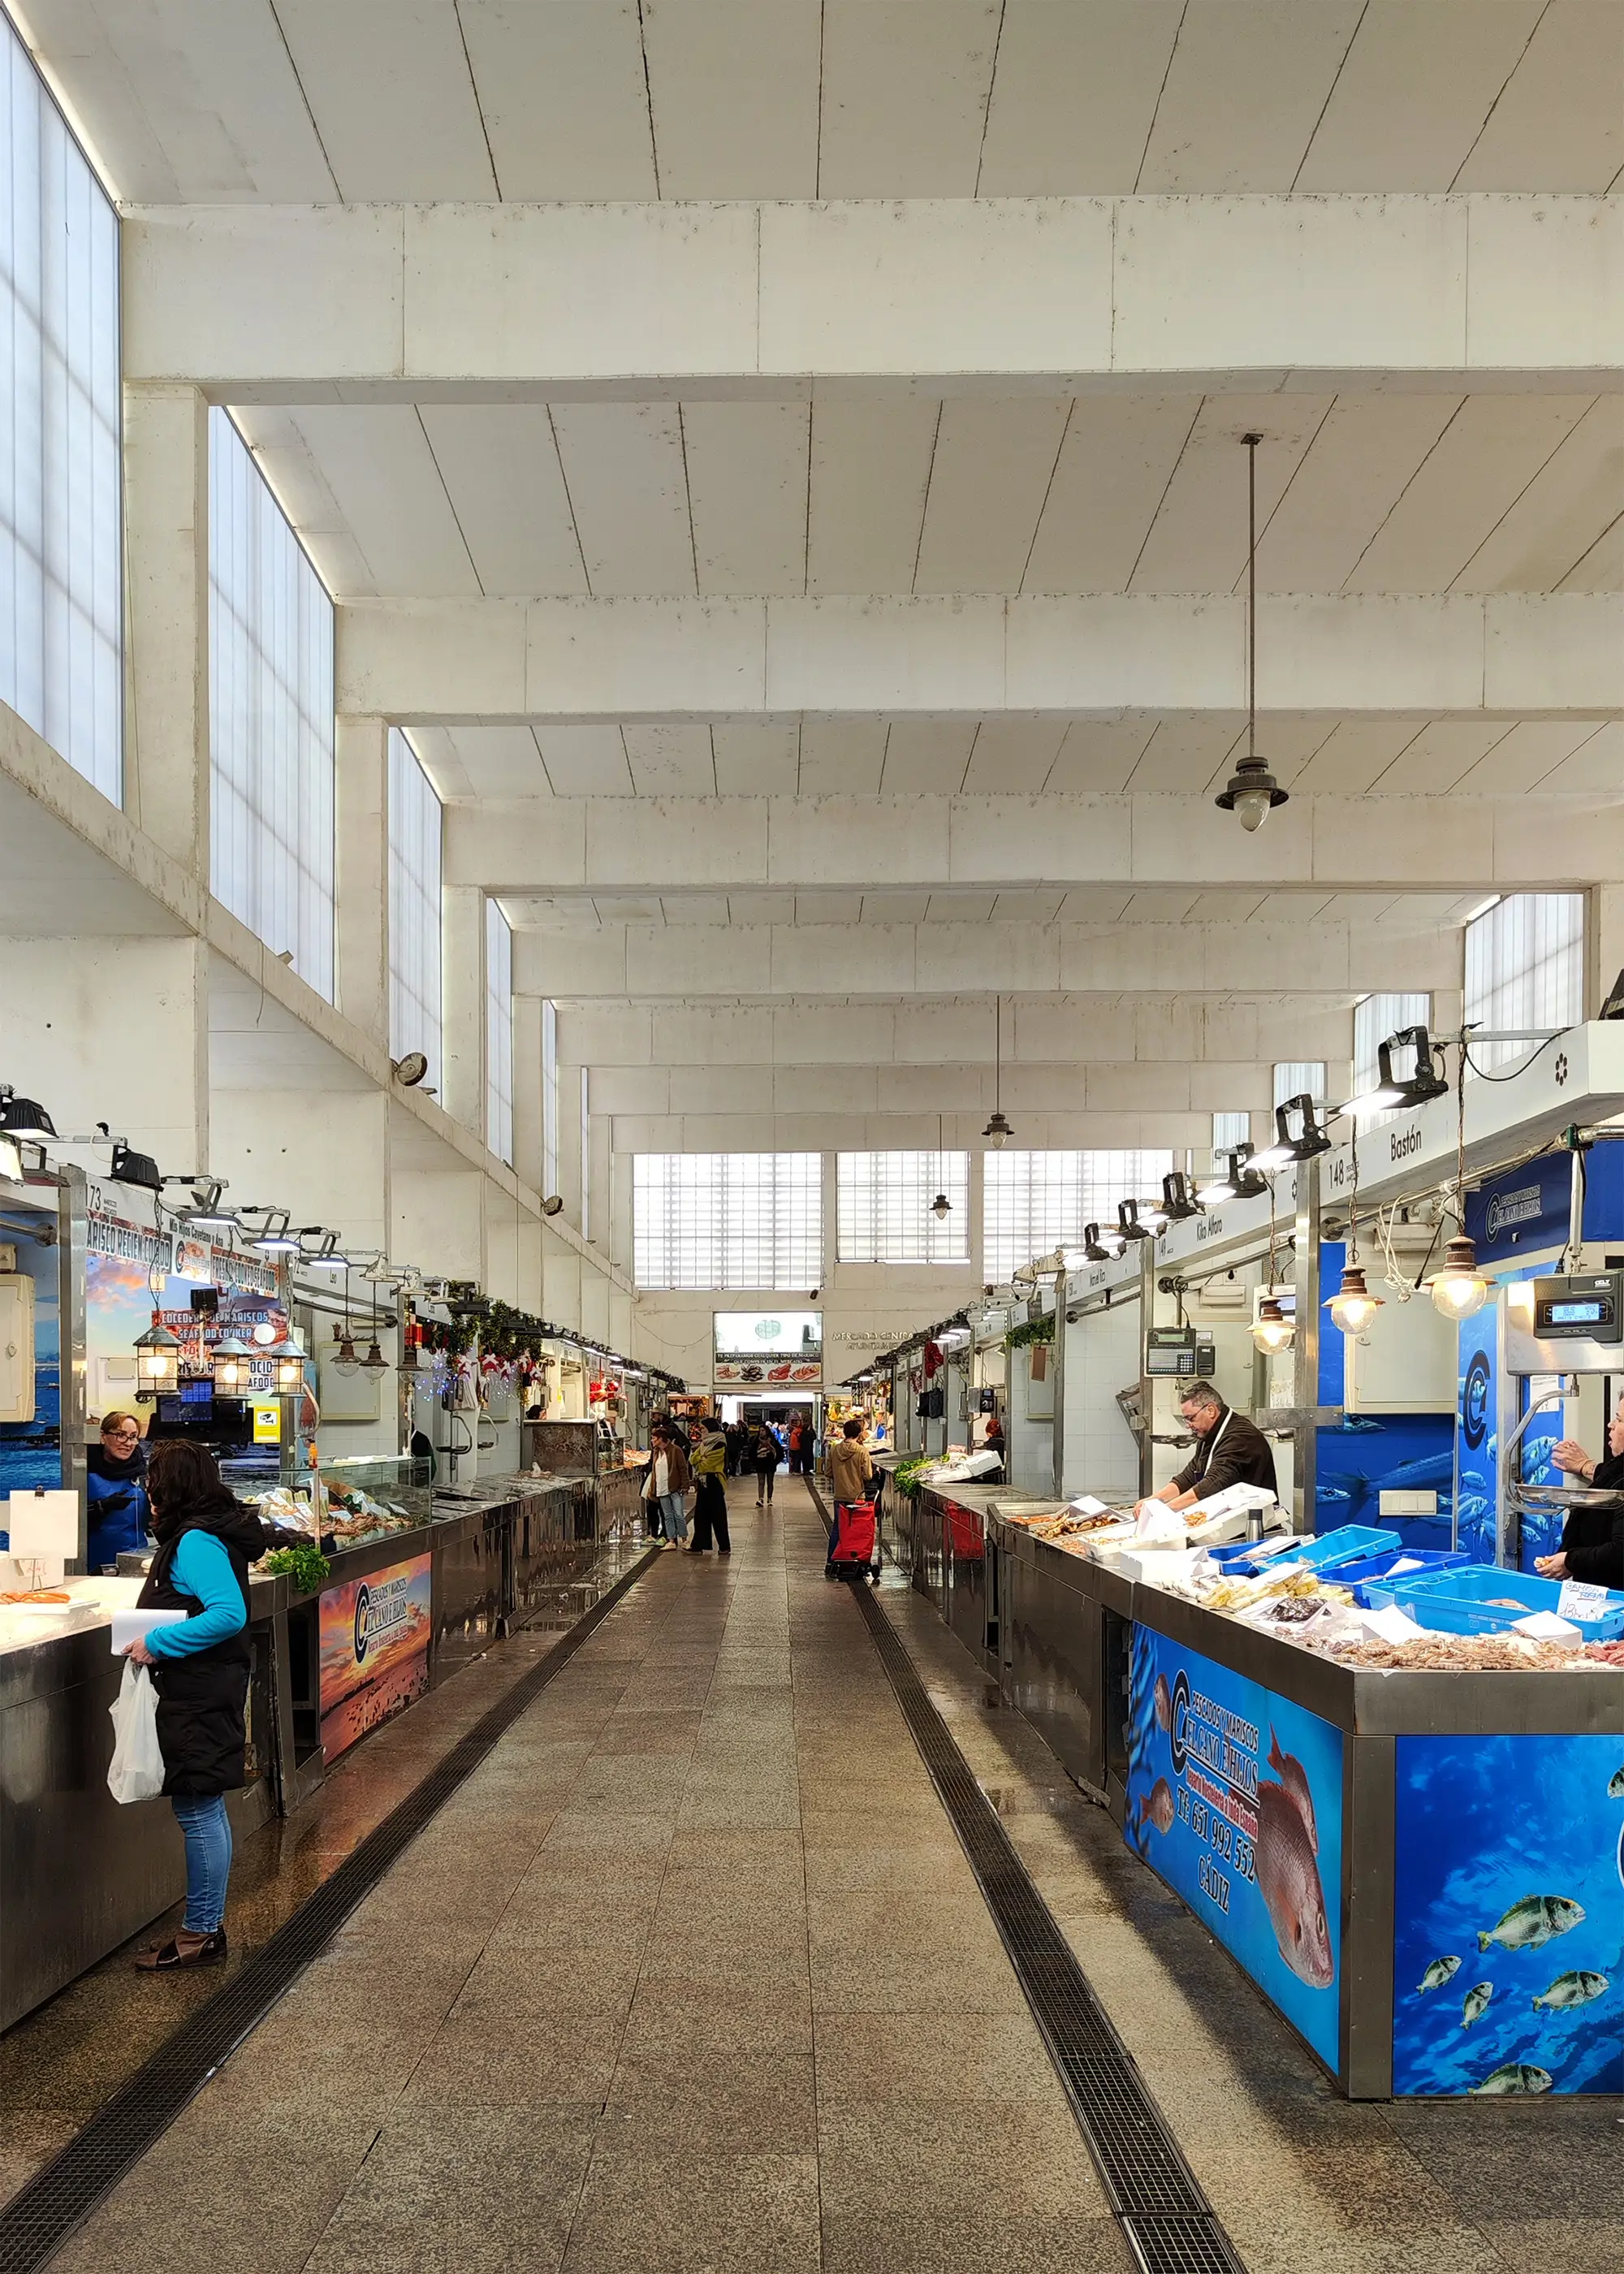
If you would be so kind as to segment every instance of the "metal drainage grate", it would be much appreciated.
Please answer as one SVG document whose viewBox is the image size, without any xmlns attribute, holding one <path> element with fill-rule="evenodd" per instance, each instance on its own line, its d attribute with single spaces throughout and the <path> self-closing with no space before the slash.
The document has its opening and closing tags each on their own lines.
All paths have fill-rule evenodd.
<svg viewBox="0 0 1624 2274">
<path fill-rule="evenodd" d="M 971 1864 L 1136 2263 L 1147 2274 L 1244 2274 L 1244 2263 L 1210 2208 L 1136 2066 L 929 1696 L 897 1633 L 868 1586 L 858 1581 L 852 1588 L 908 1726 Z M 826 1526 L 829 1511 L 816 1488 L 808 1487 Z"/>
<path fill-rule="evenodd" d="M 214 1998 L 197 2011 L 0 2211 L 0 2274 L 35 2274 L 156 2142 L 336 1933 L 351 1913 L 657 1556 L 650 1549 L 617 1578 L 582 1618 L 500 1698 Z"/>
</svg>

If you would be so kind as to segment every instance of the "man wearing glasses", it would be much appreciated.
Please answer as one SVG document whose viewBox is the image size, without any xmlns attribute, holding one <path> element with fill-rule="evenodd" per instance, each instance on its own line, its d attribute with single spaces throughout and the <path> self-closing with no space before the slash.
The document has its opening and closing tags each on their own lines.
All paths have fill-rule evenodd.
<svg viewBox="0 0 1624 2274">
<path fill-rule="evenodd" d="M 1278 1492 L 1273 1450 L 1265 1436 L 1250 1419 L 1228 1407 L 1213 1384 L 1199 1379 L 1184 1390 L 1180 1413 L 1196 1440 L 1194 1453 L 1185 1467 L 1140 1506 L 1160 1502 L 1179 1511 L 1238 1482 Z"/>
</svg>

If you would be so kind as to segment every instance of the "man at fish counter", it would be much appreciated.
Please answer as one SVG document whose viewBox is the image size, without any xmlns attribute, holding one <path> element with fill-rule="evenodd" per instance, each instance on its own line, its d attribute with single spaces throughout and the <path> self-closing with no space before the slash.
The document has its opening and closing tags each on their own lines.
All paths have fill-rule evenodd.
<svg viewBox="0 0 1624 2274">
<path fill-rule="evenodd" d="M 1276 1494 L 1277 1483 L 1273 1452 L 1266 1438 L 1250 1419 L 1229 1408 L 1212 1383 L 1199 1379 L 1190 1385 L 1181 1398 L 1181 1415 L 1197 1441 L 1193 1455 L 1184 1467 L 1157 1492 L 1138 1504 L 1141 1510 L 1161 1503 L 1178 1511 L 1238 1483 L 1247 1483 Z"/>
</svg>

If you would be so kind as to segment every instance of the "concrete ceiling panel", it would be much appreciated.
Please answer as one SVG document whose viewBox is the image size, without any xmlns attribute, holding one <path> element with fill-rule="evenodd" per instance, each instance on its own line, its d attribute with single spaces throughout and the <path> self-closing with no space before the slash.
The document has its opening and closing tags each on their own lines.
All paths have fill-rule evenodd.
<svg viewBox="0 0 1624 2274">
<path fill-rule="evenodd" d="M 921 194 L 968 199 L 975 194 L 981 143 L 998 38 L 1001 0 L 935 0 L 926 15 L 913 0 L 823 0 L 823 93 L 817 195 L 826 199 L 894 199 Z"/>
<path fill-rule="evenodd" d="M 347 203 L 443 200 L 488 200 L 500 194 L 454 0 L 278 0 L 275 15 L 341 194 Z"/>
<path fill-rule="evenodd" d="M 1006 0 L 981 156 L 978 193 L 988 197 L 1129 193 L 1134 190 L 1184 8 L 1183 0 Z"/>
<path fill-rule="evenodd" d="M 425 404 L 419 415 L 482 591 L 507 595 L 584 594 L 589 584 L 549 410 L 538 404 Z"/>
<path fill-rule="evenodd" d="M 1362 16 L 1366 0 L 1319 0 L 1306 8 L 1295 0 L 1270 0 L 1237 9 L 1229 0 L 1189 0 L 1134 187 L 1141 192 L 1207 191 L 1289 191 L 1292 186 Z"/>
<path fill-rule="evenodd" d="M 819 0 L 645 0 L 643 9 L 649 97 L 652 106 L 660 194 L 666 199 L 810 199 L 818 195 L 819 50 L 823 27 Z"/>
<path fill-rule="evenodd" d="M 517 8 L 508 0 L 460 0 L 459 14 L 501 196 L 511 200 L 653 199 L 658 194 L 637 0 L 598 0 L 585 9 L 568 0 L 530 0 Z"/>
</svg>

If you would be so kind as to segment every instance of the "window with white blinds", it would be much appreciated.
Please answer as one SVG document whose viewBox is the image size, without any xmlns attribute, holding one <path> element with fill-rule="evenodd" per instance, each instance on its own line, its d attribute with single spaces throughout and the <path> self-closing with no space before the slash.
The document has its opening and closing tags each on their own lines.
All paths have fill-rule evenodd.
<svg viewBox="0 0 1624 2274">
<path fill-rule="evenodd" d="M 838 1254 L 841 1261 L 865 1263 L 968 1263 L 968 1154 L 962 1151 L 898 1151 L 841 1153 L 837 1156 Z M 931 1206 L 938 1194 L 946 1196 L 951 1213 L 938 1219 Z"/>
<path fill-rule="evenodd" d="M 636 1284 L 645 1289 L 810 1291 L 821 1281 L 823 1243 L 822 1156 L 816 1153 L 787 1154 L 637 1155 L 633 1163 L 634 1264 Z"/>
<path fill-rule="evenodd" d="M 1417 1025 L 1431 1026 L 1431 993 L 1386 993 L 1367 996 L 1356 1006 L 1354 1015 L 1353 1062 L 1353 1095 L 1356 1098 L 1375 1088 L 1379 1076 L 1379 1046 L 1394 1034 Z M 1395 1071 L 1409 1072 L 1410 1053 Z"/>
<path fill-rule="evenodd" d="M 209 413 L 209 523 L 212 886 L 216 898 L 277 954 L 289 953 L 297 974 L 330 1001 L 335 979 L 335 745 L 333 604 L 227 413 L 216 405 Z"/>
<path fill-rule="evenodd" d="M 513 1018 L 511 929 L 496 900 L 488 897 L 485 903 L 485 1012 L 486 1141 L 489 1149 L 511 1166 L 514 1149 Z"/>
<path fill-rule="evenodd" d="M 1325 1106 L 1327 1096 L 1327 1062 L 1276 1062 L 1273 1068 L 1273 1104 L 1276 1107 L 1292 1098 L 1305 1094 L 1312 1097 L 1318 1110 Z"/>
<path fill-rule="evenodd" d="M 1160 1196 L 1162 1178 L 1174 1166 L 1171 1152 L 1135 1150 L 1031 1151 L 988 1151 L 983 1161 L 983 1269 L 989 1282 L 1008 1282 L 1016 1269 L 1054 1249 L 1078 1246 L 1088 1222 L 1115 1225 L 1119 1200 Z"/>
<path fill-rule="evenodd" d="M 1214 1168 L 1220 1166 L 1224 1155 L 1251 1142 L 1251 1114 L 1244 1112 L 1214 1112 L 1212 1118 L 1212 1142 Z"/>
<path fill-rule="evenodd" d="M 1581 893 L 1512 895 L 1502 900 L 1465 926 L 1464 1016 L 1468 1024 L 1492 1030 L 1559 1029 L 1577 1023 L 1583 1015 L 1584 900 Z M 1537 1042 L 1473 1043 L 1469 1046 L 1473 1067 L 1486 1073 L 1527 1058 L 1538 1045 Z"/>
<path fill-rule="evenodd" d="M 405 733 L 391 728 L 388 737 L 389 967 L 391 1053 L 396 1058 L 418 1050 L 428 1059 L 427 1084 L 440 1088 L 442 1034 L 441 955 L 441 804 Z"/>
<path fill-rule="evenodd" d="M 542 1001 L 542 1071 L 543 1198 L 559 1194 L 560 1141 L 557 1006 L 553 1000 Z"/>
<path fill-rule="evenodd" d="M 122 795 L 122 627 L 118 223 L 113 208 L 4 12 L 0 11 L 0 697 L 100 791 L 117 802 Z"/>
</svg>

